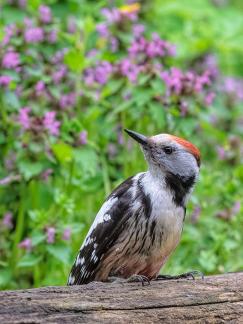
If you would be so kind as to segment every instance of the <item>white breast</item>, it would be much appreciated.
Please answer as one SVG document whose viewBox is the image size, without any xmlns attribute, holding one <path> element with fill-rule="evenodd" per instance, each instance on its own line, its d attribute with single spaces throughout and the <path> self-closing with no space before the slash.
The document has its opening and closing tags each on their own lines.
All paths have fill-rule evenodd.
<svg viewBox="0 0 243 324">
<path fill-rule="evenodd" d="M 166 259 L 176 247 L 180 239 L 181 234 L 183 226 L 184 215 L 184 211 L 183 207 L 179 207 L 174 204 L 172 195 L 169 190 L 166 190 L 165 185 L 162 179 L 151 179 L 151 176 L 148 172 L 144 178 L 144 190 L 149 196 L 151 200 L 152 211 L 151 212 L 151 221 L 156 220 L 156 229 L 157 249 L 151 250 L 152 254 L 151 256 L 159 260 Z M 162 241 L 159 239 L 162 232 Z"/>
</svg>

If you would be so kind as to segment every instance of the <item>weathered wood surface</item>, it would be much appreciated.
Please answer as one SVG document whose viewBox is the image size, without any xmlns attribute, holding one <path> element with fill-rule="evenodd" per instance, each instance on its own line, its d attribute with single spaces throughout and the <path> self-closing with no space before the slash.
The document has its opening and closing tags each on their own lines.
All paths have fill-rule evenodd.
<svg viewBox="0 0 243 324">
<path fill-rule="evenodd" d="M 208 277 L 204 279 L 151 282 L 149 286 L 142 286 L 138 283 L 128 283 L 124 284 L 112 283 L 92 283 L 83 286 L 65 287 L 51 287 L 14 291 L 0 291 L 0 324 L 11 323 L 174 323 L 243 323 L 243 272 Z"/>
</svg>

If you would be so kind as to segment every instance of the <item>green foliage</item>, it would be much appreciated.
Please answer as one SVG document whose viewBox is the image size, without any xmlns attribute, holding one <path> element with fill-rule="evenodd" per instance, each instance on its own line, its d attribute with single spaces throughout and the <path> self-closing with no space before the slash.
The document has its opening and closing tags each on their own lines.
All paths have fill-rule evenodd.
<svg viewBox="0 0 243 324">
<path fill-rule="evenodd" d="M 0 38 L 4 41 L 6 25 L 15 23 L 18 31 L 8 44 L 0 47 L 0 76 L 10 76 L 11 80 L 8 85 L 1 84 L 0 97 L 0 287 L 5 289 L 65 284 L 69 272 L 78 250 L 95 216 L 106 196 L 127 177 L 147 169 L 140 148 L 123 134 L 122 128 L 129 128 L 145 134 L 171 133 L 188 139 L 199 147 L 202 153 L 202 165 L 200 178 L 188 206 L 186 222 L 180 245 L 163 269 L 163 273 L 181 273 L 195 268 L 207 274 L 241 270 L 243 266 L 243 220 L 242 216 L 243 178 L 242 155 L 243 148 L 242 111 L 241 106 L 243 99 L 242 35 L 243 22 L 240 1 L 225 2 L 200 0 L 172 1 L 167 0 L 141 1 L 137 22 L 124 15 L 118 24 L 112 23 L 108 25 L 109 37 L 100 35 L 96 30 L 98 23 L 104 23 L 105 19 L 100 10 L 107 5 L 107 1 L 87 1 L 83 0 L 55 1 L 30 0 L 25 8 L 20 8 L 17 1 L 3 5 L 0 20 Z M 143 36 L 147 43 L 152 44 L 154 30 L 165 40 L 176 45 L 177 55 L 167 54 L 151 56 L 140 53 L 131 58 L 129 52 L 134 41 L 134 25 L 139 23 L 146 27 Z M 32 17 L 34 26 L 41 27 L 45 38 L 37 42 L 26 42 L 24 19 L 27 15 Z M 8 68 L 2 58 L 11 48 L 20 55 L 17 68 Z M 38 10 L 42 4 L 51 6 L 52 16 L 51 22 L 43 23 Z M 188 80 L 191 71 L 195 82 L 208 73 L 209 78 L 198 91 Z M 128 58 L 132 63 L 132 71 L 122 72 L 121 66 Z M 180 81 L 181 88 L 177 91 L 166 82 L 166 77 L 171 81 Z M 56 40 L 48 40 L 52 30 L 57 31 Z M 114 37 L 117 47 L 112 49 L 110 40 Z M 124 5 L 124 1 L 114 1 L 117 7 Z M 23 107 L 29 107 L 29 111 L 22 111 Z"/>
</svg>

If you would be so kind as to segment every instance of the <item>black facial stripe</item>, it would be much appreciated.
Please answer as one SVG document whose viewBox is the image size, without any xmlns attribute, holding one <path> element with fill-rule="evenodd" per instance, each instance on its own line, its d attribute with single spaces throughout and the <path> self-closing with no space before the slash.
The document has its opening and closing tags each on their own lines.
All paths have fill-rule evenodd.
<svg viewBox="0 0 243 324">
<path fill-rule="evenodd" d="M 189 192 L 195 183 L 196 178 L 194 175 L 187 177 L 182 177 L 178 175 L 175 175 L 169 172 L 167 172 L 165 178 L 166 183 L 172 192 L 173 195 L 173 199 L 176 204 L 176 205 L 184 207 L 184 203 L 185 197 Z"/>
</svg>

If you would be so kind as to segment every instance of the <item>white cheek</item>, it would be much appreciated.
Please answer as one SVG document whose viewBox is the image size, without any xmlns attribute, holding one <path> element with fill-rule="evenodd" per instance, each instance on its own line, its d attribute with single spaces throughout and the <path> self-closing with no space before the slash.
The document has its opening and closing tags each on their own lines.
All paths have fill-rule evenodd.
<svg viewBox="0 0 243 324">
<path fill-rule="evenodd" d="M 199 172 L 199 168 L 197 164 L 196 159 L 189 153 L 183 152 L 178 155 L 175 160 L 170 162 L 168 166 L 174 174 L 178 174 L 183 177 L 189 177 L 193 175 L 197 177 Z"/>
</svg>

